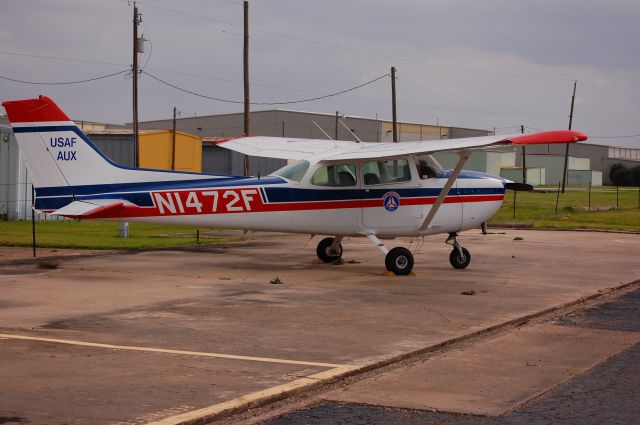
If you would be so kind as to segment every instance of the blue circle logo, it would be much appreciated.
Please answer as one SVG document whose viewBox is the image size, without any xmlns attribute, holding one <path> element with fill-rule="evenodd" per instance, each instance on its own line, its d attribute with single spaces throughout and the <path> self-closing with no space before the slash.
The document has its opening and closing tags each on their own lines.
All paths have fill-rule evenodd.
<svg viewBox="0 0 640 425">
<path fill-rule="evenodd" d="M 399 208 L 400 204 L 400 196 L 395 192 L 388 192 L 384 195 L 383 200 L 384 208 L 388 211 L 392 212 L 397 210 Z"/>
</svg>

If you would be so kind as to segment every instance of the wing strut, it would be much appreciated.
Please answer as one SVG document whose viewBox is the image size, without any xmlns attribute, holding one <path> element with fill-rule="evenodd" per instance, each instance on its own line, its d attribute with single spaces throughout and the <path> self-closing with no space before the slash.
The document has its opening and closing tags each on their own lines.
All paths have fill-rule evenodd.
<svg viewBox="0 0 640 425">
<path fill-rule="evenodd" d="M 428 229 L 432 221 L 456 180 L 465 164 L 471 154 L 470 151 L 462 150 L 458 152 L 459 159 L 452 173 L 446 182 L 438 197 L 423 222 L 418 229 L 419 232 L 423 232 Z"/>
</svg>

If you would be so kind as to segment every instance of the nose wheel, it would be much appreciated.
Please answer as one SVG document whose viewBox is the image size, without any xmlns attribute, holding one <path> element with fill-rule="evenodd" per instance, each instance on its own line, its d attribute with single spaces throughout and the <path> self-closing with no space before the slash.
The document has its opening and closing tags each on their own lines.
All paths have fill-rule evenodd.
<svg viewBox="0 0 640 425">
<path fill-rule="evenodd" d="M 320 241 L 317 247 L 317 255 L 323 262 L 328 263 L 338 260 L 342 257 L 343 249 L 341 243 L 342 237 L 332 238 L 334 237 L 327 237 Z"/>
<path fill-rule="evenodd" d="M 457 240 L 457 233 L 451 233 L 446 241 L 446 243 L 453 246 L 453 250 L 451 252 L 449 257 L 450 263 L 454 268 L 458 269 L 462 269 L 466 268 L 469 264 L 471 259 L 470 252 L 465 248 L 461 246 Z"/>
</svg>

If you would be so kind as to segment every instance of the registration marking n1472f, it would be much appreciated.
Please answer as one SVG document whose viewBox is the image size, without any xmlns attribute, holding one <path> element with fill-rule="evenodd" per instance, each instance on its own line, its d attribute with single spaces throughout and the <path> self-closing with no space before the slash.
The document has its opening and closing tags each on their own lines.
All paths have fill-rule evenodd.
<svg viewBox="0 0 640 425">
<path fill-rule="evenodd" d="M 249 212 L 255 210 L 256 206 L 261 205 L 261 200 L 257 189 L 225 189 L 221 190 L 208 190 L 186 191 L 164 192 L 153 192 L 153 196 L 156 206 L 161 214 L 191 214 L 232 213 Z"/>
</svg>

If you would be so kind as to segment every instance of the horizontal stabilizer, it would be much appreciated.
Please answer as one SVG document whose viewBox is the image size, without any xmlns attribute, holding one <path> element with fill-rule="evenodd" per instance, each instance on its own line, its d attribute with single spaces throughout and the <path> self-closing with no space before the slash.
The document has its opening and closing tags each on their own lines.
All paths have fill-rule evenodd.
<svg viewBox="0 0 640 425">
<path fill-rule="evenodd" d="M 74 201 L 67 205 L 52 212 L 51 214 L 72 218 L 80 219 L 81 218 L 90 218 L 100 213 L 128 206 L 134 206 L 136 205 L 126 200 L 118 199 L 95 199 L 88 201 Z"/>
</svg>

